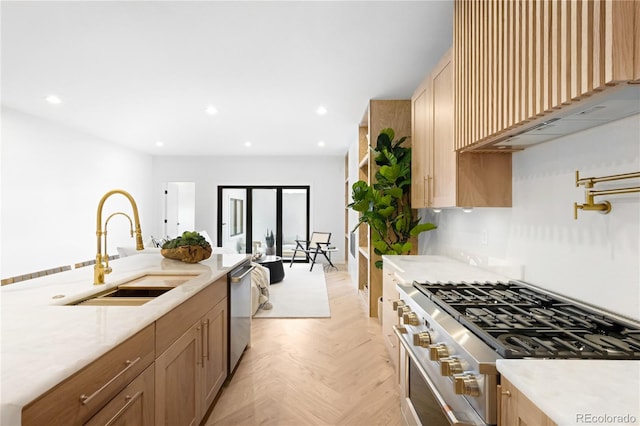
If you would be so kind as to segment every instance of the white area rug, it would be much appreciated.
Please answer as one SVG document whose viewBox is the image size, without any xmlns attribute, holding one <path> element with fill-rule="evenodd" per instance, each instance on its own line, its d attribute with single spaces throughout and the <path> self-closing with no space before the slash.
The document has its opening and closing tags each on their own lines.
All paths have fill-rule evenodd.
<svg viewBox="0 0 640 426">
<path fill-rule="evenodd" d="M 330 310 L 324 272 L 321 264 L 316 264 L 310 273 L 310 264 L 293 264 L 290 268 L 288 263 L 284 263 L 285 278 L 281 282 L 270 285 L 269 289 L 270 301 L 273 306 L 270 310 L 259 309 L 254 318 L 297 318 L 320 317 L 330 317 Z"/>
</svg>

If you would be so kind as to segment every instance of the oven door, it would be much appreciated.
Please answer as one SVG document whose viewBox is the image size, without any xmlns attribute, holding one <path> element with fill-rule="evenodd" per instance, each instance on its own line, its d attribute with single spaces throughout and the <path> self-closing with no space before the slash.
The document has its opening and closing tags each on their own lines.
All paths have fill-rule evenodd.
<svg viewBox="0 0 640 426">
<path fill-rule="evenodd" d="M 405 425 L 418 426 L 435 426 L 463 425 L 483 426 L 487 425 L 466 401 L 463 397 L 457 395 L 452 396 L 451 386 L 441 392 L 421 364 L 413 349 L 407 342 L 401 327 L 393 326 L 400 343 L 400 358 L 399 366 L 401 398 L 401 408 Z M 447 395 L 448 400 L 443 396 Z"/>
</svg>

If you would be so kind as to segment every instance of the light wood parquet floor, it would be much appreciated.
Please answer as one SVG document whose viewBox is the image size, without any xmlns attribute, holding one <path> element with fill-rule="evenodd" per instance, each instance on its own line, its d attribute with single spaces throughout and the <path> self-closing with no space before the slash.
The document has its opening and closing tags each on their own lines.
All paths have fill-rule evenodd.
<svg viewBox="0 0 640 426">
<path fill-rule="evenodd" d="M 325 272 L 332 318 L 279 319 L 254 319 L 252 323 L 252 346 L 246 350 L 231 381 L 225 386 L 206 422 L 205 426 L 244 426 L 261 425 L 272 426 L 335 425 L 347 426 L 400 425 L 399 391 L 393 367 L 389 360 L 382 340 L 381 327 L 376 318 L 367 317 L 365 303 L 342 265 L 339 271 L 332 270 Z"/>
</svg>

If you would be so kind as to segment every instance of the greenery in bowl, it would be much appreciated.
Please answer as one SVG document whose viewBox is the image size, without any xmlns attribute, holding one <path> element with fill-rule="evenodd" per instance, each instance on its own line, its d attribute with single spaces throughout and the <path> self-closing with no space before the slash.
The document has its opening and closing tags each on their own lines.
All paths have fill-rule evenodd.
<svg viewBox="0 0 640 426">
<path fill-rule="evenodd" d="M 186 246 L 192 246 L 197 245 L 205 247 L 209 247 L 210 245 L 202 235 L 195 231 L 185 231 L 182 235 L 170 240 L 165 242 L 162 246 L 163 249 L 169 249 Z"/>
</svg>

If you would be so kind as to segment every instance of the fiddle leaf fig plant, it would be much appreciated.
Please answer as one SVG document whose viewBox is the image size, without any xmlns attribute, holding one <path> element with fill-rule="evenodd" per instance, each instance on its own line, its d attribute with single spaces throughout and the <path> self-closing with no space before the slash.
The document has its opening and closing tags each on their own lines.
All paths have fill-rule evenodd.
<svg viewBox="0 0 640 426">
<path fill-rule="evenodd" d="M 352 202 L 346 206 L 360 213 L 360 218 L 353 231 L 366 222 L 369 226 L 371 231 L 371 243 L 376 255 L 399 255 L 408 254 L 413 248 L 410 238 L 437 227 L 431 223 L 420 223 L 420 218 L 414 218 L 410 203 L 411 173 L 411 148 L 400 146 L 408 137 L 402 137 L 394 142 L 395 133 L 393 129 L 387 127 L 378 135 L 376 148 L 370 147 L 374 161 L 379 168 L 376 172 L 371 186 L 365 181 L 359 180 L 352 185 Z M 378 260 L 374 263 L 378 269 L 382 269 L 382 261 Z"/>
</svg>

